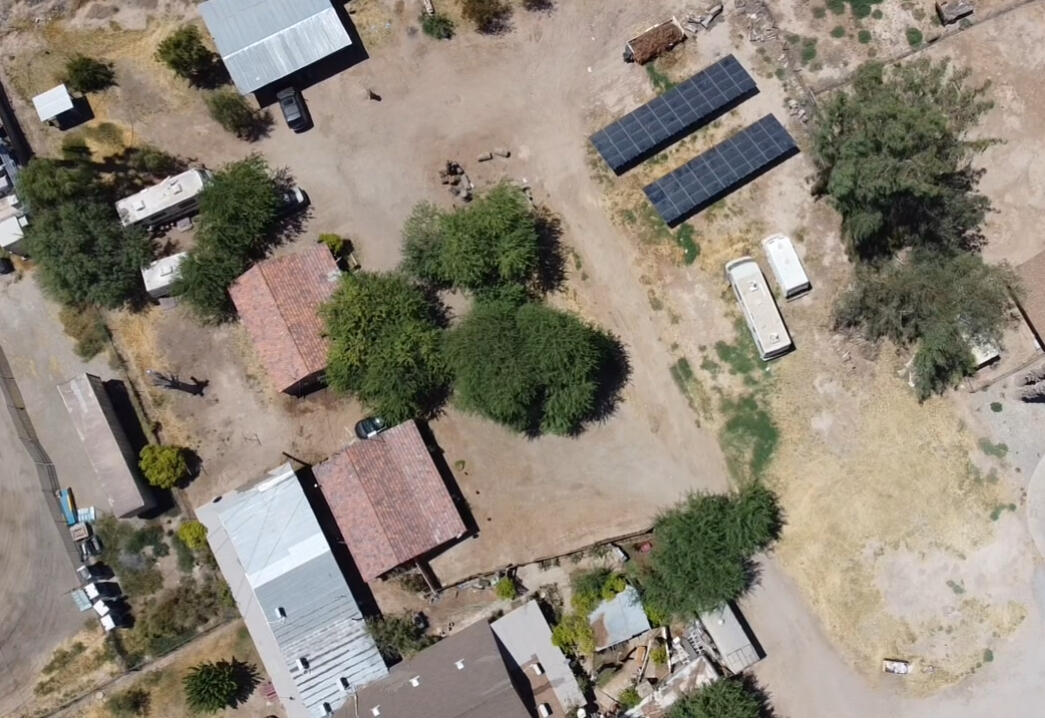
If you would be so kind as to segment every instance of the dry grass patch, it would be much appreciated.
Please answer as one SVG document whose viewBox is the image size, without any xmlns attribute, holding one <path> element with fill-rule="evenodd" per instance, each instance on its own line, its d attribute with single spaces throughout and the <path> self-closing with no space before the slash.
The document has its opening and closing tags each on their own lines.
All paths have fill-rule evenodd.
<svg viewBox="0 0 1045 728">
<path fill-rule="evenodd" d="M 103 630 L 96 624 L 89 624 L 84 630 L 62 644 L 53 652 L 49 661 L 44 667 L 33 691 L 33 697 L 19 708 L 22 716 L 37 717 L 49 714 L 69 700 L 90 691 L 120 673 L 121 668 Z M 84 620 L 94 621 L 85 613 Z"/>
</svg>

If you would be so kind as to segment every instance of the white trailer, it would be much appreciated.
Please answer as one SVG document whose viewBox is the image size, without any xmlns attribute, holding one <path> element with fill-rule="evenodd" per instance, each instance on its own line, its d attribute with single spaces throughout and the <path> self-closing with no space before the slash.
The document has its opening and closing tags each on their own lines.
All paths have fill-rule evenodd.
<svg viewBox="0 0 1045 728">
<path fill-rule="evenodd" d="M 744 314 L 746 322 L 755 342 L 762 360 L 769 360 L 787 353 L 792 347 L 792 341 L 760 268 L 753 258 L 747 256 L 731 260 L 725 267 L 726 276 L 732 287 Z"/>
<path fill-rule="evenodd" d="M 791 300 L 799 297 L 811 291 L 811 284 L 792 242 L 786 235 L 775 234 L 766 238 L 761 242 L 768 262 L 785 300 Z"/>
</svg>

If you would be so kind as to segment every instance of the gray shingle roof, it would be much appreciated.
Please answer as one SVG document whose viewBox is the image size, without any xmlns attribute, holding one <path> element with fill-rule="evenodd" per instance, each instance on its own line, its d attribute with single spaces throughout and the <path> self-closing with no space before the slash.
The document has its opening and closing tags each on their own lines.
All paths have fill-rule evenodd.
<svg viewBox="0 0 1045 728">
<path fill-rule="evenodd" d="M 250 93 L 351 45 L 351 39 L 329 0 L 209 0 L 199 6 L 200 13 L 235 84 L 241 93 Z"/>
<path fill-rule="evenodd" d="M 220 499 L 197 509 L 197 517 L 208 527 L 208 539 L 262 659 L 290 717 L 319 717 L 340 707 L 356 688 L 387 674 L 387 669 L 365 626 L 361 612 L 341 572 L 293 470 L 288 463 L 271 473 L 269 478 L 248 489 L 224 494 Z M 298 662 L 301 657 L 307 662 L 304 668 Z"/>
</svg>

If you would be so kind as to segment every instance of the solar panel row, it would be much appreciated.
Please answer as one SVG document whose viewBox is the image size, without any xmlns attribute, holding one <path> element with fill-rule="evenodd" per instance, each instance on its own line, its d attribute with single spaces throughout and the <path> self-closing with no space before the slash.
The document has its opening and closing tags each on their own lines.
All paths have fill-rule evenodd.
<svg viewBox="0 0 1045 728">
<path fill-rule="evenodd" d="M 771 113 L 744 129 L 645 187 L 644 192 L 657 211 L 669 226 L 674 226 L 796 153 L 797 147 L 793 139 L 776 118 Z"/>
<path fill-rule="evenodd" d="M 616 174 L 620 174 L 674 143 L 755 94 L 758 90 L 754 81 L 735 57 L 729 55 L 644 105 L 615 121 L 591 136 L 591 141 L 606 162 Z"/>
</svg>

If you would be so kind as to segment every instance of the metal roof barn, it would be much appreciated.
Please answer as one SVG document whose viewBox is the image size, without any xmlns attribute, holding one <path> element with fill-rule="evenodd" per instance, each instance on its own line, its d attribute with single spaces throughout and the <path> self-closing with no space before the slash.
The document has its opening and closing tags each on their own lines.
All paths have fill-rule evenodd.
<svg viewBox="0 0 1045 728">
<path fill-rule="evenodd" d="M 351 45 L 351 40 L 330 0 L 209 0 L 199 5 L 199 11 L 238 90 L 245 94 L 258 90 Z"/>
<path fill-rule="evenodd" d="M 228 493 L 197 509 L 197 517 L 208 529 L 207 538 L 266 669 L 290 718 L 322 717 L 339 708 L 360 686 L 387 675 L 387 668 L 365 626 L 365 622 L 293 469 L 288 463 L 270 472 L 268 478 L 247 489 Z"/>
</svg>

